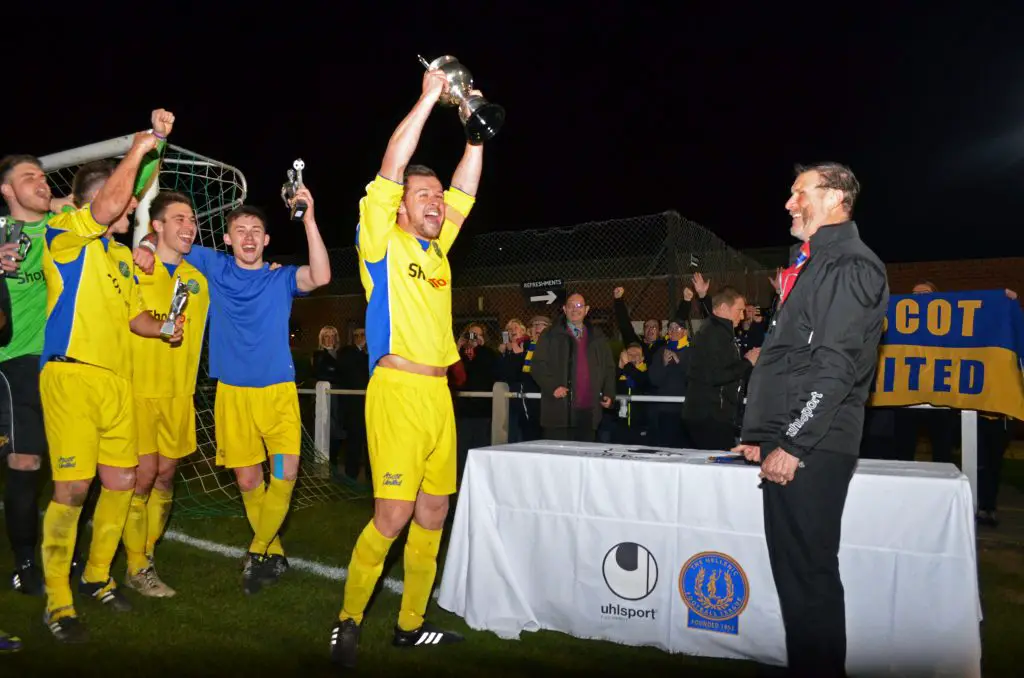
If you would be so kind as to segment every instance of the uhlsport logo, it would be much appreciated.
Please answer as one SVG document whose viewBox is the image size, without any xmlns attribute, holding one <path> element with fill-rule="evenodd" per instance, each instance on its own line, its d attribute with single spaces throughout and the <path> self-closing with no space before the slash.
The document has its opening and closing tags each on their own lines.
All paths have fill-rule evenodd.
<svg viewBox="0 0 1024 678">
<path fill-rule="evenodd" d="M 679 577 L 680 596 L 688 609 L 687 627 L 722 633 L 737 635 L 739 617 L 749 601 L 749 587 L 745 572 L 735 560 L 726 554 L 717 552 L 702 552 L 691 557 L 682 568 Z"/>
<path fill-rule="evenodd" d="M 189 279 L 186 284 L 186 286 L 190 293 L 194 295 L 200 293 L 200 287 L 198 282 L 193 279 Z"/>
<path fill-rule="evenodd" d="M 645 599 L 655 590 L 658 580 L 658 564 L 652 553 L 645 547 L 637 543 L 623 542 L 614 546 L 606 553 L 602 565 L 602 573 L 607 587 L 614 595 L 623 600 L 633 602 Z M 634 608 L 612 602 L 601 606 L 601 612 L 603 616 L 628 620 L 635 619 L 655 619 L 656 608 Z"/>
</svg>

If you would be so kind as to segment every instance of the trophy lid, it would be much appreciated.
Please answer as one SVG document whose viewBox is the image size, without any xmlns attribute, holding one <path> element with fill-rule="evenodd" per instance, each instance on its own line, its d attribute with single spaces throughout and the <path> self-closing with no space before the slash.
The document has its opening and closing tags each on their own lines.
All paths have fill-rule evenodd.
<svg viewBox="0 0 1024 678">
<path fill-rule="evenodd" d="M 449 55 L 441 56 L 428 63 L 422 56 L 419 56 L 420 61 L 424 66 L 426 70 L 433 70 L 438 69 L 447 64 L 458 62 L 458 59 Z"/>
</svg>

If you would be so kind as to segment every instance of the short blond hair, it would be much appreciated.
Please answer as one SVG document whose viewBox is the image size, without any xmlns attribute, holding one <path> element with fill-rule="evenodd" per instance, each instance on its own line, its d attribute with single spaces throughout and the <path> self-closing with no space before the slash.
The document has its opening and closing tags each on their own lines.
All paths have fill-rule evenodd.
<svg viewBox="0 0 1024 678">
<path fill-rule="evenodd" d="M 336 327 L 329 325 L 325 325 L 320 330 L 318 338 L 318 349 L 324 349 L 325 345 L 324 341 L 327 336 L 333 335 L 335 339 L 335 348 L 337 348 L 340 343 L 340 335 Z"/>
</svg>

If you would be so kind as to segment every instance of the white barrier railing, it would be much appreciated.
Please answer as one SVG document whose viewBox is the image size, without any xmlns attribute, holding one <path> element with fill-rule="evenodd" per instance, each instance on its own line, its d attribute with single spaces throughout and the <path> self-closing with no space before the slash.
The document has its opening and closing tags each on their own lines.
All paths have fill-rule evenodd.
<svg viewBox="0 0 1024 678">
<path fill-rule="evenodd" d="M 541 393 L 512 392 L 506 382 L 496 382 L 492 391 L 454 391 L 456 397 L 471 398 L 492 398 L 492 416 L 491 445 L 506 444 L 508 440 L 509 399 L 540 399 Z M 331 389 L 329 382 L 319 381 L 314 389 L 298 389 L 299 394 L 316 396 L 314 438 L 319 463 L 328 463 L 328 452 L 330 444 L 330 395 L 356 395 L 365 396 L 366 390 L 344 389 Z M 977 454 L 978 448 L 977 425 L 977 412 L 972 410 L 960 410 L 961 420 L 961 469 L 969 481 L 976 510 L 977 506 Z M 685 396 L 615 395 L 615 400 L 622 402 L 646 402 L 685 403 Z M 923 405 L 915 405 L 910 409 L 946 409 Z"/>
</svg>

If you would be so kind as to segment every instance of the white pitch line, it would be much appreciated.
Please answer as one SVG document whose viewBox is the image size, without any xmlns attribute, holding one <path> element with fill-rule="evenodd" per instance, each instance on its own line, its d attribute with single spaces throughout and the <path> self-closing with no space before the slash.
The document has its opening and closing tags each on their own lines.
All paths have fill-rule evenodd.
<svg viewBox="0 0 1024 678">
<path fill-rule="evenodd" d="M 229 546 L 212 541 L 193 537 L 175 530 L 167 530 L 164 535 L 164 539 L 177 542 L 204 551 L 240 560 L 247 552 L 241 548 Z M 288 562 L 291 567 L 297 570 L 310 573 L 334 581 L 346 581 L 348 572 L 347 568 L 330 566 L 314 560 L 288 556 Z M 382 586 L 394 594 L 401 595 L 404 589 L 403 582 L 390 577 L 383 577 Z M 435 589 L 432 596 L 436 599 L 439 592 Z"/>
<path fill-rule="evenodd" d="M 189 546 L 205 552 L 217 554 L 229 558 L 240 559 L 247 553 L 244 549 L 230 546 L 216 542 L 191 536 L 175 530 L 167 530 L 162 538 Z M 330 566 L 314 560 L 287 556 L 289 566 L 297 570 L 310 573 L 326 579 L 343 582 L 347 579 L 347 568 Z M 404 589 L 403 582 L 390 577 L 384 577 L 381 581 L 383 587 L 394 594 L 401 595 Z M 438 599 L 439 591 L 435 588 L 432 594 L 432 599 Z M 3 511 L 3 502 L 0 500 L 0 511 Z"/>
</svg>

